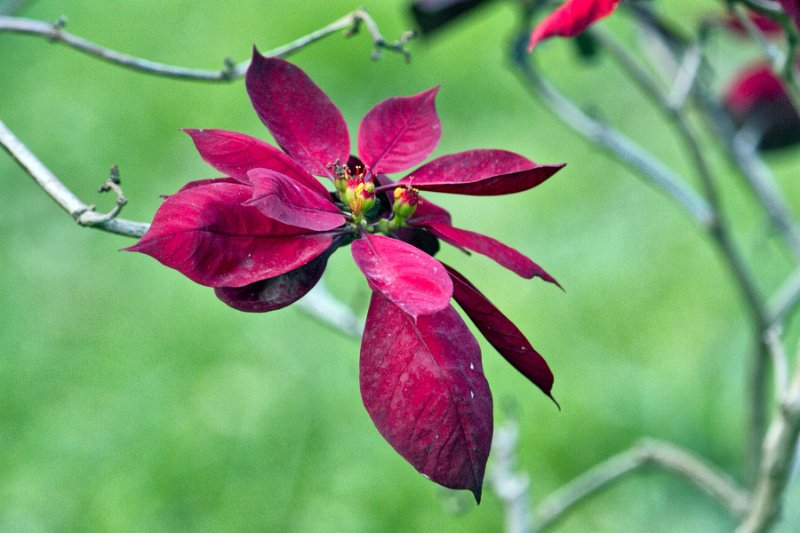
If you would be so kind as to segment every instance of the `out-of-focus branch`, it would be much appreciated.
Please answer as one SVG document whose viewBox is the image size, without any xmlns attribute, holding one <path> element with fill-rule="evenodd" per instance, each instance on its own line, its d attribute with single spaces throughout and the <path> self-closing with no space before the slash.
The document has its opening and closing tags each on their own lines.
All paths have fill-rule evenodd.
<svg viewBox="0 0 800 533">
<path fill-rule="evenodd" d="M 81 226 L 92 227 L 113 233 L 131 237 L 141 237 L 150 225 L 144 223 L 121 219 L 116 217 L 124 203 L 119 200 L 124 197 L 119 190 L 117 206 L 108 213 L 100 213 L 95 210 L 95 206 L 86 204 L 71 192 L 6 126 L 1 120 L 0 123 L 0 144 L 27 174 L 32 177 L 44 192 L 49 196 Z"/>
<path fill-rule="evenodd" d="M 757 140 L 744 133 L 737 135 L 737 130 L 731 118 L 720 105 L 703 80 L 699 79 L 691 87 L 695 102 L 702 110 L 701 116 L 715 137 L 720 140 L 729 158 L 745 178 L 768 215 L 773 225 L 791 250 L 796 258 L 800 260 L 800 227 L 773 174 L 761 158 L 757 150 Z M 676 58 L 682 54 L 691 53 L 691 45 L 666 22 L 660 19 L 657 12 L 644 4 L 634 4 L 630 10 L 637 19 L 643 38 L 644 50 L 651 58 L 650 63 L 669 80 L 673 77 Z"/>
<path fill-rule="evenodd" d="M 707 201 L 684 183 L 680 176 L 635 142 L 609 125 L 589 116 L 563 95 L 534 68 L 525 52 L 519 49 L 518 42 L 512 52 L 514 64 L 528 87 L 539 97 L 547 103 L 547 108 L 559 116 L 563 122 L 584 137 L 605 149 L 621 161 L 637 170 L 637 174 L 645 178 L 675 201 L 697 222 L 705 228 L 713 224 L 714 214 Z"/>
<path fill-rule="evenodd" d="M 742 5 L 734 3 L 730 7 L 735 17 L 751 38 L 758 43 L 771 64 L 779 68 L 783 66 L 786 60 L 786 55 L 782 50 L 767 39 L 752 20 L 750 15 Z"/>
<path fill-rule="evenodd" d="M 784 282 L 774 294 L 769 301 L 767 306 L 769 319 L 771 323 L 779 323 L 783 321 L 785 317 L 794 312 L 800 302 L 800 267 L 797 267 Z"/>
<path fill-rule="evenodd" d="M 526 473 L 517 471 L 516 457 L 519 434 L 519 428 L 514 420 L 510 419 L 495 429 L 492 441 L 492 450 L 493 462 L 489 472 L 489 478 L 492 490 L 502 502 L 505 514 L 505 533 L 530 533 L 532 526 L 530 503 L 530 478 Z"/>
<path fill-rule="evenodd" d="M 780 5 L 776 0 L 738 0 L 740 3 L 757 12 L 773 16 L 780 16 L 784 15 Z M 724 0 L 724 3 L 729 3 L 731 0 Z"/>
<path fill-rule="evenodd" d="M 319 321 L 351 337 L 360 338 L 364 329 L 364 318 L 356 316 L 352 309 L 334 297 L 329 291 L 322 279 L 308 294 L 298 301 L 297 305 L 310 315 Z"/>
<path fill-rule="evenodd" d="M 743 516 L 748 507 L 748 494 L 735 483 L 727 474 L 691 453 L 667 442 L 651 439 L 645 439 L 633 447 L 610 458 L 584 473 L 542 501 L 535 512 L 535 522 L 538 532 L 554 525 L 577 505 L 592 496 L 597 494 L 625 476 L 645 466 L 653 466 L 679 475 L 692 483 L 725 506 L 734 516 Z"/>
<path fill-rule="evenodd" d="M 779 516 L 785 490 L 797 451 L 798 439 L 800 432 L 800 353 L 798 353 L 795 369 L 795 373 L 790 386 L 781 399 L 777 415 L 769 427 L 763 443 L 762 460 L 757 484 L 747 514 L 737 530 L 737 533 L 759 533 L 768 531 Z"/>
<path fill-rule="evenodd" d="M 622 46 L 609 33 L 593 28 L 591 33 L 611 54 L 630 77 L 660 110 L 665 113 L 672 123 L 690 154 L 695 168 L 700 178 L 707 201 L 714 214 L 713 223 L 707 227 L 709 234 L 718 246 L 730 268 L 757 324 L 763 326 L 767 324 L 766 312 L 754 278 L 730 236 L 727 226 L 721 212 L 716 182 L 698 136 L 680 109 L 671 106 L 669 98 L 645 70 L 639 65 L 626 48 Z M 787 233 L 787 239 L 800 250 L 800 234 L 791 222 L 787 227 L 796 231 Z"/>
<path fill-rule="evenodd" d="M 53 24 L 25 18 L 0 16 L 0 32 L 17 33 L 41 37 L 53 43 L 60 43 L 93 57 L 137 71 L 160 76 L 194 81 L 227 82 L 241 78 L 248 68 L 250 61 L 246 60 L 236 63 L 229 59 L 224 60 L 224 67 L 219 70 L 194 69 L 151 61 L 106 48 L 65 31 L 66 19 L 61 18 Z M 396 42 L 389 42 L 384 38 L 375 22 L 365 9 L 358 9 L 324 27 L 287 44 L 262 53 L 267 56 L 284 57 L 338 31 L 345 30 L 348 36 L 358 32 L 363 23 L 372 39 L 374 47 L 373 58 L 378 59 L 382 50 L 388 50 L 402 54 L 407 61 L 410 56 L 404 45 L 413 37 L 413 32 L 407 32 Z"/>
<path fill-rule="evenodd" d="M 763 161 L 757 151 L 757 141 L 745 131 L 737 133 L 735 126 L 706 83 L 701 79 L 693 86 L 693 98 L 707 126 L 721 142 L 725 152 L 747 181 L 770 218 L 773 225 L 797 258 L 800 258 L 800 230 L 791 209 L 771 171 Z M 762 444 L 768 421 L 768 367 L 770 351 L 765 341 L 765 336 L 770 328 L 781 320 L 788 311 L 794 308 L 800 295 L 800 274 L 795 274 L 789 279 L 768 304 L 751 305 L 754 315 L 755 349 L 751 361 L 749 376 L 748 415 L 748 437 L 745 470 L 748 477 L 754 482 L 760 460 Z M 656 11 L 640 5 L 634 12 L 647 38 L 645 51 L 656 50 L 657 54 L 652 64 L 657 67 L 663 65 L 665 55 L 679 56 L 687 41 L 668 23 L 661 19 Z"/>
</svg>

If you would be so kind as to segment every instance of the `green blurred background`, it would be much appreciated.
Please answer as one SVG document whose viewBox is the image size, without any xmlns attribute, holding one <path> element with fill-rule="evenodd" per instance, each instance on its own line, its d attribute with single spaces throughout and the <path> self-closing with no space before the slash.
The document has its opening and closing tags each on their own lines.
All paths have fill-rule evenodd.
<svg viewBox="0 0 800 533">
<path fill-rule="evenodd" d="M 496 531 L 502 529 L 503 507 L 490 489 L 476 508 L 467 494 L 446 492 L 418 475 L 378 434 L 361 404 L 357 379 L 359 342 L 324 327 L 294 307 L 261 316 L 229 310 L 207 290 L 145 256 L 117 252 L 133 240 L 77 227 L 4 153 L 0 155 L 0 531 Z M 521 280 L 482 257 L 444 249 L 442 256 L 469 277 L 524 331 L 552 365 L 561 412 L 483 342 L 485 369 L 494 394 L 498 424 L 512 412 L 520 426 L 519 463 L 532 479 L 532 496 L 536 502 L 571 478 L 646 435 L 669 440 L 704 455 L 740 479 L 744 436 L 745 372 L 751 337 L 743 310 L 723 264 L 697 228 L 668 200 L 562 126 L 525 91 L 506 64 L 507 43 L 517 23 L 514 1 L 494 3 L 428 42 L 413 42 L 410 65 L 391 53 L 374 63 L 366 34 L 347 40 L 336 35 L 292 57 L 340 106 L 354 134 L 359 119 L 376 101 L 442 84 L 437 105 L 444 126 L 437 154 L 489 146 L 518 151 L 541 163 L 569 162 L 567 168 L 536 190 L 504 198 L 436 197 L 453 212 L 456 225 L 490 234 L 530 255 L 561 281 L 566 293 L 542 282 Z M 269 138 L 250 106 L 242 82 L 215 85 L 162 79 L 105 64 L 39 38 L 0 34 L 0 118 L 84 201 L 110 207 L 112 199 L 95 193 L 113 163 L 119 165 L 128 203 L 124 217 L 149 221 L 164 195 L 190 180 L 214 177 L 179 128 L 223 128 Z M 359 6 L 351 1 L 182 0 L 164 1 L 37 0 L 18 14 L 47 21 L 67 15 L 67 30 L 104 45 L 153 60 L 201 68 L 220 68 L 223 58 L 246 59 L 253 43 L 266 50 L 315 30 Z M 711 500 L 669 474 L 645 470 L 580 507 L 556 531 L 728 531 L 736 523 Z M 612 121 L 681 171 L 687 170 L 679 143 L 608 61 L 579 65 L 568 43 L 555 42 L 538 50 L 542 63 L 565 90 Z M 735 214 L 735 231 L 765 290 L 772 291 L 789 269 L 790 261 L 737 177 L 715 153 L 726 208 Z M 345 252 L 334 257 L 325 279 L 338 297 L 362 313 L 370 292 Z M 365 4 L 390 40 L 411 26 L 403 1 L 367 0 Z M 799 204 L 798 151 L 785 151 L 769 158 L 793 206 Z M 717 1 L 671 1 L 686 26 L 718 7 Z M 733 58 L 720 40 L 720 79 L 730 74 L 737 60 L 757 51 L 739 45 Z M 800 522 L 799 490 L 794 486 L 782 531 Z M 607 24 L 629 33 L 628 21 L 621 15 Z"/>
</svg>

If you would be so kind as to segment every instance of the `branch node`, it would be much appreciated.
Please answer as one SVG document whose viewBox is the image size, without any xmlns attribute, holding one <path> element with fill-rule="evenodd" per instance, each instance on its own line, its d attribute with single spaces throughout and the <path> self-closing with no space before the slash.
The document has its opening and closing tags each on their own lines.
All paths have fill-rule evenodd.
<svg viewBox="0 0 800 533">
<path fill-rule="evenodd" d="M 348 37 L 356 34 L 360 30 L 362 22 L 365 25 L 373 40 L 374 50 L 370 57 L 374 61 L 381 59 L 383 49 L 401 54 L 407 64 L 410 60 L 410 53 L 405 46 L 416 36 L 416 32 L 412 30 L 404 32 L 396 42 L 387 42 L 381 33 L 376 23 L 364 8 L 361 8 L 352 13 L 352 24 L 345 34 Z"/>
<path fill-rule="evenodd" d="M 56 42 L 62 39 L 61 31 L 66 25 L 68 21 L 67 17 L 61 14 L 53 23 L 50 31 L 48 37 L 48 41 L 52 43 Z"/>
<path fill-rule="evenodd" d="M 117 217 L 121 211 L 123 207 L 127 204 L 127 200 L 120 186 L 121 181 L 119 171 L 117 165 L 113 165 L 110 170 L 109 177 L 98 189 L 99 193 L 113 191 L 116 196 L 116 205 L 108 213 L 102 214 L 97 214 L 94 205 L 88 206 L 87 209 L 75 214 L 76 220 L 80 225 L 93 226 L 105 223 Z"/>
<path fill-rule="evenodd" d="M 238 77 L 237 66 L 236 62 L 230 57 L 225 57 L 223 61 L 224 67 L 221 72 L 221 78 L 226 81 L 232 81 Z"/>
</svg>

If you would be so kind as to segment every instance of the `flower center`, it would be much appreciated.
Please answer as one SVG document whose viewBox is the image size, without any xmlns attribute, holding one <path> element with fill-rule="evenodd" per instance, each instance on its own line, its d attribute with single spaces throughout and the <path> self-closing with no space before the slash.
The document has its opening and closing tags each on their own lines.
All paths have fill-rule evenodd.
<svg viewBox="0 0 800 533">
<path fill-rule="evenodd" d="M 375 186 L 367 169 L 356 166 L 352 172 L 349 166 L 336 163 L 334 167 L 335 178 L 334 183 L 340 201 L 352 214 L 352 222 L 358 226 L 364 219 L 366 215 L 376 204 L 375 191 Z"/>
</svg>

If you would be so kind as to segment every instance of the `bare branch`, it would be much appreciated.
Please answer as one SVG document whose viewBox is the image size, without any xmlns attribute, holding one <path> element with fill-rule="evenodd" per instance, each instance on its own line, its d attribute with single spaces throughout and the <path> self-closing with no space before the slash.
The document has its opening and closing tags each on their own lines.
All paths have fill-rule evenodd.
<svg viewBox="0 0 800 533">
<path fill-rule="evenodd" d="M 86 204 L 79 199 L 6 127 L 4 123 L 0 120 L 0 144 L 27 174 L 28 173 L 41 188 L 47 194 L 81 226 L 94 227 L 108 232 L 131 237 L 141 237 L 150 225 L 144 223 L 115 218 L 124 203 L 120 204 L 121 190 L 118 197 L 117 206 L 109 213 L 97 213 L 94 206 Z"/>
<path fill-rule="evenodd" d="M 721 143 L 726 153 L 745 178 L 770 218 L 773 225 L 792 251 L 796 258 L 800 258 L 800 230 L 791 208 L 785 198 L 772 173 L 757 152 L 757 139 L 744 130 L 738 133 L 730 117 L 720 105 L 714 93 L 701 81 L 694 84 L 693 97 L 707 126 Z M 746 278 L 736 274 L 749 302 L 755 326 L 755 349 L 750 362 L 748 408 L 748 437 L 745 470 L 748 478 L 755 479 L 760 459 L 761 444 L 767 427 L 769 360 L 769 351 L 764 336 L 768 328 L 777 321 L 794 306 L 800 294 L 800 278 L 793 284 L 794 274 L 768 305 L 764 304 L 756 291 L 755 282 L 748 282 L 749 288 L 741 283 Z M 660 19 L 654 10 L 639 5 L 634 12 L 647 36 L 648 50 L 657 50 L 658 54 L 651 64 L 658 68 L 671 62 L 663 60 L 667 56 L 679 57 L 686 41 L 666 22 Z M 743 263 L 738 266 L 731 262 L 732 267 L 743 274 L 747 272 Z M 730 258 L 737 258 L 740 254 L 734 253 Z M 730 242 L 731 251 L 736 251 Z"/>
<path fill-rule="evenodd" d="M 296 303 L 299 307 L 319 321 L 351 337 L 360 338 L 364 329 L 364 319 L 355 315 L 351 309 L 333 296 L 328 290 L 324 282 L 320 281 L 309 293 Z"/>
<path fill-rule="evenodd" d="M 765 334 L 765 343 L 769 349 L 769 353 L 772 359 L 775 376 L 775 395 L 778 402 L 785 396 L 789 383 L 789 369 L 788 360 L 781 339 L 782 331 L 782 327 L 776 324 L 770 327 Z"/>
<path fill-rule="evenodd" d="M 552 526 L 581 502 L 606 488 L 626 475 L 646 466 L 654 466 L 680 475 L 717 500 L 736 516 L 741 516 L 747 511 L 748 495 L 725 473 L 698 457 L 672 444 L 652 439 L 644 439 L 632 448 L 610 458 L 584 473 L 545 499 L 537 508 L 535 523 L 540 531 Z"/>
<path fill-rule="evenodd" d="M 771 323 L 782 322 L 786 316 L 792 313 L 800 303 L 800 267 L 797 267 L 789 276 L 775 293 L 769 301 L 767 306 L 769 319 Z"/>
<path fill-rule="evenodd" d="M 160 76 L 185 80 L 215 82 L 228 82 L 241 78 L 245 73 L 249 65 L 249 59 L 236 63 L 229 59 L 223 61 L 224 67 L 219 70 L 194 69 L 151 61 L 103 47 L 63 30 L 67 19 L 61 18 L 53 24 L 27 18 L 0 16 L 0 32 L 17 33 L 41 37 L 51 42 L 62 44 L 96 58 L 137 71 Z M 378 59 L 381 50 L 388 50 L 399 53 L 408 61 L 409 53 L 404 47 L 414 34 L 406 32 L 396 43 L 388 43 L 381 34 L 375 22 L 365 9 L 358 9 L 324 27 L 283 46 L 264 52 L 266 56 L 284 57 L 338 31 L 348 30 L 347 35 L 355 34 L 362 22 L 366 25 L 372 38 L 375 49 L 372 57 Z"/>
<path fill-rule="evenodd" d="M 759 533 L 768 531 L 779 516 L 785 490 L 797 451 L 798 439 L 800 432 L 800 352 L 798 352 L 792 384 L 781 399 L 777 415 L 771 424 L 764 439 L 759 477 L 747 515 L 738 528 L 736 533 Z"/>
<path fill-rule="evenodd" d="M 778 47 L 767 39 L 751 18 L 749 13 L 745 9 L 742 4 L 733 3 L 730 7 L 734 15 L 737 20 L 747 32 L 750 37 L 760 46 L 771 64 L 780 67 L 786 62 L 786 54 Z"/>
<path fill-rule="evenodd" d="M 563 95 L 534 69 L 526 55 L 514 51 L 515 64 L 522 75 L 527 86 L 548 104 L 547 108 L 557 114 L 565 124 L 584 137 L 602 147 L 623 162 L 637 170 L 639 175 L 643 176 L 678 204 L 697 222 L 705 228 L 713 224 L 714 215 L 708 203 L 692 189 L 686 185 L 678 175 L 639 145 L 616 129 L 589 116 Z"/>
<path fill-rule="evenodd" d="M 516 448 L 519 436 L 519 428 L 513 420 L 509 419 L 495 429 L 492 441 L 492 449 L 493 463 L 489 473 L 489 477 L 492 489 L 502 502 L 505 513 L 505 533 L 530 533 L 532 523 L 530 505 L 530 480 L 528 475 L 517 470 L 516 459 Z"/>
</svg>

